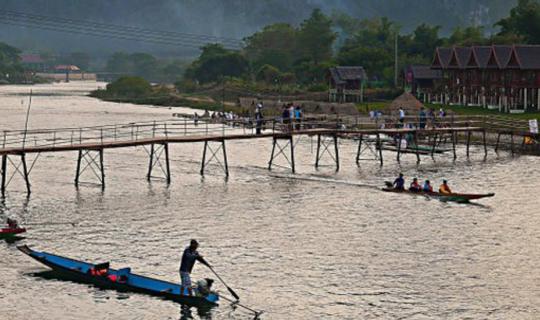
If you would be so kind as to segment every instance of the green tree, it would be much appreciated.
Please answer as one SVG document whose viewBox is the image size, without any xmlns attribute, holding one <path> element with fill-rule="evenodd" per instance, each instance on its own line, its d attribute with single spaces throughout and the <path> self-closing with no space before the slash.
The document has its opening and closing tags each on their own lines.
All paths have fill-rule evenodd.
<svg viewBox="0 0 540 320">
<path fill-rule="evenodd" d="M 455 45 L 456 46 L 467 46 L 482 45 L 487 42 L 484 33 L 484 28 L 481 26 L 471 26 L 465 28 L 457 27 L 446 41 L 446 45 L 451 46 Z"/>
<path fill-rule="evenodd" d="M 202 52 L 198 59 L 193 62 L 186 70 L 185 75 L 188 79 L 196 80 L 202 83 L 214 82 L 219 80 L 224 77 L 240 77 L 246 74 L 249 69 L 249 64 L 246 58 L 238 52 L 236 51 L 225 49 L 221 44 L 210 44 L 202 47 Z"/>
<path fill-rule="evenodd" d="M 522 38 L 526 42 L 530 44 L 540 44 L 540 4 L 538 1 L 530 0 L 519 0 L 517 6 L 511 9 L 509 17 L 500 20 L 495 25 L 501 28 L 499 35 L 509 37 L 513 37 L 517 36 Z"/>
<path fill-rule="evenodd" d="M 298 31 L 298 50 L 300 54 L 304 59 L 308 59 L 316 65 L 323 61 L 331 59 L 333 54 L 333 44 L 337 36 L 335 32 L 332 29 L 332 20 L 322 13 L 321 9 L 315 9 L 307 20 L 303 21 Z"/>
<path fill-rule="evenodd" d="M 438 46 L 442 45 L 442 41 L 439 36 L 440 26 L 430 26 L 426 24 L 421 24 L 414 30 L 412 34 L 410 46 L 407 48 L 405 45 L 404 47 L 400 46 L 400 50 L 405 49 L 408 55 L 419 55 L 427 59 L 431 59 L 435 50 Z"/>
<path fill-rule="evenodd" d="M 297 31 L 291 25 L 283 23 L 278 23 L 264 27 L 262 31 L 256 33 L 245 39 L 246 45 L 244 50 L 248 59 L 251 63 L 254 70 L 257 70 L 265 65 L 271 65 L 282 71 L 287 71 L 291 70 L 295 58 L 295 54 L 297 38 Z"/>
</svg>

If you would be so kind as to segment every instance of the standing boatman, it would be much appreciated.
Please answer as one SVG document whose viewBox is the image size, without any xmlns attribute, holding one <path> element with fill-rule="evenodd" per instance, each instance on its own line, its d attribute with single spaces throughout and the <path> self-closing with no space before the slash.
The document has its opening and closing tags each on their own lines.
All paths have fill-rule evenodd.
<svg viewBox="0 0 540 320">
<path fill-rule="evenodd" d="M 191 279 L 190 275 L 196 260 L 209 267 L 211 267 L 197 251 L 199 244 L 195 239 L 192 239 L 189 246 L 184 250 L 182 257 L 179 271 L 181 280 L 181 295 L 184 295 L 186 287 L 187 288 L 189 296 L 193 296 Z"/>
</svg>

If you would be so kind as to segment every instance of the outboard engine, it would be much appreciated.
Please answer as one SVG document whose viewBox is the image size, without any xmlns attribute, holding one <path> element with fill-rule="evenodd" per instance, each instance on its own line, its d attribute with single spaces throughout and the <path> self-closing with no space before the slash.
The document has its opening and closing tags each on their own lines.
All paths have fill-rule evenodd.
<svg viewBox="0 0 540 320">
<path fill-rule="evenodd" d="M 199 293 L 205 296 L 209 294 L 211 292 L 211 288 L 214 281 L 215 280 L 208 278 L 207 278 L 197 281 L 197 289 Z"/>
</svg>

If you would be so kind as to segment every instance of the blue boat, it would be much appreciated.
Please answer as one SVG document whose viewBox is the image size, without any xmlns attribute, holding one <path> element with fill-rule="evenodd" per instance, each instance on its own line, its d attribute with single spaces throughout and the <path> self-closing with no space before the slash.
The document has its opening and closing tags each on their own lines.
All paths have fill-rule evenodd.
<svg viewBox="0 0 540 320">
<path fill-rule="evenodd" d="M 160 297 L 180 303 L 189 306 L 200 308 L 211 308 L 218 305 L 219 295 L 210 289 L 213 280 L 206 279 L 207 285 L 194 287 L 192 296 L 188 295 L 187 288 L 182 296 L 181 293 L 181 286 L 178 284 L 151 278 L 131 273 L 131 268 L 125 268 L 116 270 L 109 268 L 109 263 L 94 264 L 80 261 L 44 252 L 34 251 L 25 245 L 17 248 L 22 252 L 57 272 L 62 278 L 76 282 L 90 284 L 103 289 L 111 289 L 124 292 L 134 292 L 147 294 Z"/>
</svg>

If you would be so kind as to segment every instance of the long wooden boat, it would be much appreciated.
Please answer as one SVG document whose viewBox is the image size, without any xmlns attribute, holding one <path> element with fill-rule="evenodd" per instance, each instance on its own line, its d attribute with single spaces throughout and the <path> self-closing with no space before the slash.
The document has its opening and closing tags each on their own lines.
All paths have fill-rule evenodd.
<svg viewBox="0 0 540 320">
<path fill-rule="evenodd" d="M 437 192 L 416 192 L 408 190 L 401 190 L 393 188 L 383 188 L 382 190 L 386 192 L 402 193 L 406 194 L 415 195 L 421 195 L 436 198 L 442 201 L 450 201 L 464 203 L 471 201 L 469 200 L 474 200 L 488 197 L 492 197 L 496 194 L 492 193 L 482 194 L 466 194 L 460 193 L 444 194 Z"/>
<path fill-rule="evenodd" d="M 4 240 L 5 239 L 9 240 L 12 239 L 16 238 L 19 234 L 26 232 L 26 230 L 27 229 L 18 227 L 16 228 L 6 227 L 8 228 L 4 228 L 0 229 L 0 239 Z"/>
<path fill-rule="evenodd" d="M 90 284 L 103 289 L 111 289 L 124 292 L 131 292 L 142 293 L 160 297 L 180 303 L 185 305 L 209 309 L 218 305 L 219 295 L 211 290 L 205 294 L 198 288 L 193 287 L 193 296 L 189 296 L 186 288 L 183 295 L 180 294 L 182 288 L 179 284 L 151 278 L 131 273 L 131 268 L 125 268 L 117 270 L 108 268 L 109 263 L 94 264 L 76 260 L 44 252 L 35 251 L 26 246 L 18 246 L 19 250 L 41 263 L 49 267 L 59 274 L 63 279 L 81 283 Z M 106 273 L 101 271 L 106 270 Z"/>
</svg>

